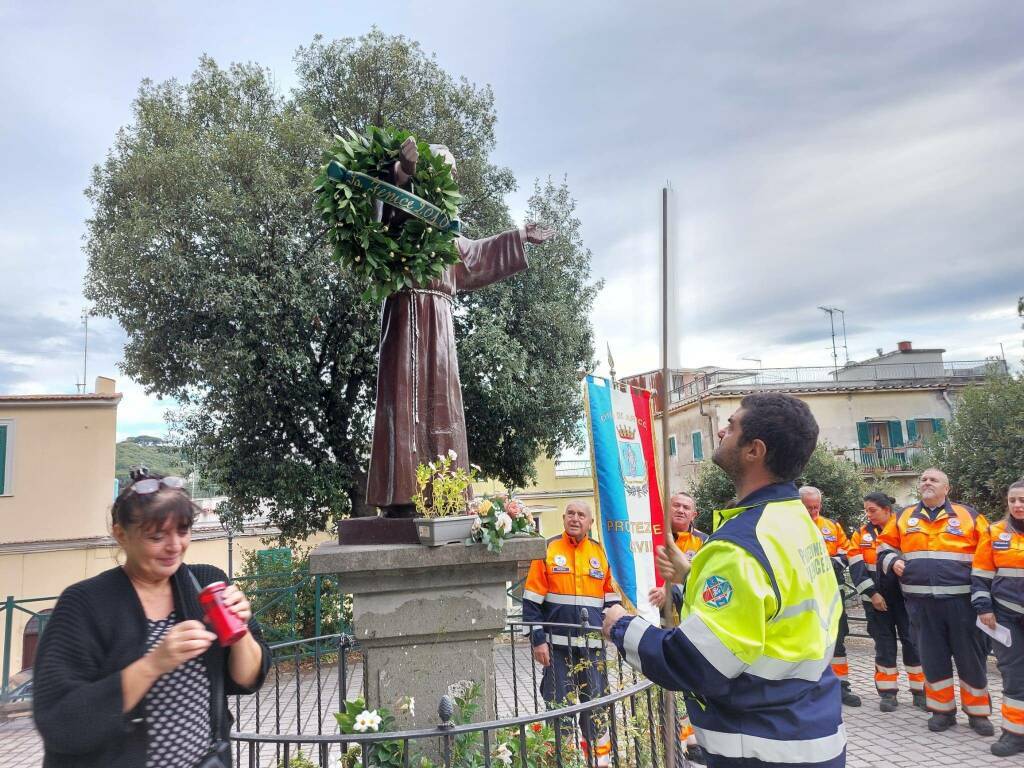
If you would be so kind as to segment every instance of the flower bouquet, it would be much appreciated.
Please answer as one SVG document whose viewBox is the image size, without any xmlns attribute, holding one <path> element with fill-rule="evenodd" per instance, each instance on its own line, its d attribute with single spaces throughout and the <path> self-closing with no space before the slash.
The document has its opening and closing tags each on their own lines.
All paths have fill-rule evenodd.
<svg viewBox="0 0 1024 768">
<path fill-rule="evenodd" d="M 473 523 L 472 534 L 474 540 L 484 543 L 490 552 L 500 552 L 506 539 L 519 535 L 538 535 L 537 526 L 533 517 L 522 502 L 506 494 L 502 494 L 475 499 L 470 504 L 470 510 L 476 514 L 476 519 Z"/>
</svg>

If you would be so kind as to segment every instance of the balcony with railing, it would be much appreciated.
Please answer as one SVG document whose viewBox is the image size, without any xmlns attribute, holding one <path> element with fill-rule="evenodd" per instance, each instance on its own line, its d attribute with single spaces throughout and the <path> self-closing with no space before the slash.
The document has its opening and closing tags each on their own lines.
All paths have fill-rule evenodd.
<svg viewBox="0 0 1024 768">
<path fill-rule="evenodd" d="M 699 374 L 693 380 L 671 392 L 670 403 L 684 402 L 715 391 L 780 391 L 830 389 L 857 389 L 872 385 L 892 387 L 921 385 L 932 382 L 941 382 L 955 385 L 978 381 L 990 375 L 1007 373 L 1007 364 L 1001 360 L 974 360 L 970 361 L 943 361 L 908 363 L 850 364 L 843 367 L 821 366 L 751 369 L 721 369 Z"/>
<path fill-rule="evenodd" d="M 560 478 L 583 477 L 591 477 L 592 471 L 590 459 L 555 459 L 555 477 Z"/>
<path fill-rule="evenodd" d="M 922 447 L 918 445 L 908 445 L 895 447 L 865 447 L 841 450 L 836 453 L 856 464 L 861 471 L 866 474 L 882 473 L 887 475 L 891 474 L 916 473 L 924 469 L 926 461 Z"/>
</svg>

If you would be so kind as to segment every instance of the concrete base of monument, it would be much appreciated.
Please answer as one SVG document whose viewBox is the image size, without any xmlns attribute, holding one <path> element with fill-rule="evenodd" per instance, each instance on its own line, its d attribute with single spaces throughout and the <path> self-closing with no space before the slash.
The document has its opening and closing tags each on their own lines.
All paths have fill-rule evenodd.
<svg viewBox="0 0 1024 768">
<path fill-rule="evenodd" d="M 451 686 L 473 681 L 481 685 L 477 721 L 495 718 L 493 642 L 506 624 L 507 584 L 516 578 L 517 563 L 545 557 L 546 545 L 544 538 L 516 538 L 507 541 L 500 553 L 489 553 L 483 545 L 454 544 L 437 547 L 414 545 L 365 545 L 321 544 L 309 557 L 312 574 L 338 574 L 342 591 L 353 595 L 353 632 L 364 654 L 364 678 L 369 708 L 384 706 L 395 712 L 397 728 L 430 728 L 438 726 L 437 704 Z M 407 695 L 416 698 L 415 717 L 395 711 L 395 704 Z"/>
</svg>

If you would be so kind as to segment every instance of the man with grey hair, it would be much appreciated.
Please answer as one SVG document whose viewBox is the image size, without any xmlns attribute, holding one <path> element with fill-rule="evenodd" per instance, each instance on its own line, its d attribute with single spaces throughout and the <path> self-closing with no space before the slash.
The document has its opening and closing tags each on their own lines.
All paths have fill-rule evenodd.
<svg viewBox="0 0 1024 768">
<path fill-rule="evenodd" d="M 837 582 L 841 585 L 844 581 L 843 574 L 848 565 L 847 554 L 849 543 L 843 528 L 837 523 L 821 515 L 823 495 L 819 488 L 807 485 L 799 489 L 800 499 L 822 536 L 836 575 Z M 862 704 L 860 697 L 852 692 L 849 680 L 849 670 L 845 646 L 845 639 L 850 632 L 844 602 L 841 606 L 841 614 L 832 662 L 832 670 L 840 680 L 843 705 L 858 707 Z"/>
<path fill-rule="evenodd" d="M 614 586 L 606 553 L 601 544 L 589 536 L 595 517 L 585 501 L 575 500 L 566 505 L 563 515 L 564 532 L 559 536 L 548 540 L 546 558 L 532 561 L 523 592 L 523 622 L 532 625 L 530 635 L 534 660 L 543 668 L 539 691 L 549 708 L 559 707 L 572 698 L 581 702 L 605 695 L 608 691 L 603 645 L 600 638 L 573 628 L 585 618 L 591 627 L 600 628 L 605 608 L 620 604 L 621 599 Z M 579 716 L 588 766 L 609 766 L 611 761 L 611 741 L 608 729 L 593 712 Z M 558 726 L 564 731 L 571 727 L 563 718 Z"/>
<path fill-rule="evenodd" d="M 918 484 L 920 502 L 892 517 L 878 537 L 877 555 L 881 573 L 893 573 L 899 578 L 920 655 L 925 678 L 925 705 L 932 715 L 927 725 L 932 732 L 945 731 L 957 722 L 953 670 L 954 660 L 959 678 L 961 707 L 967 715 L 969 725 L 978 735 L 993 736 L 994 729 L 989 719 L 991 704 L 987 684 L 987 640 L 976 626 L 977 616 L 971 605 L 972 564 L 981 534 L 988 530 L 988 521 L 971 506 L 949 501 L 950 482 L 945 473 L 933 466 L 921 474 Z"/>
</svg>

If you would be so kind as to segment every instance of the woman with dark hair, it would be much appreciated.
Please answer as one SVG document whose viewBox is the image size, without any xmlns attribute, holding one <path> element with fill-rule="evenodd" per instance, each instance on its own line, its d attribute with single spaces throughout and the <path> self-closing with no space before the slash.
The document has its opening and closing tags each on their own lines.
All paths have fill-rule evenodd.
<svg viewBox="0 0 1024 768">
<path fill-rule="evenodd" d="M 41 639 L 34 674 L 34 718 L 44 743 L 44 766 L 78 767 L 173 768 L 231 766 L 226 695 L 254 693 L 261 686 L 269 667 L 270 655 L 244 594 L 231 584 L 221 592 L 224 606 L 247 626 L 249 631 L 227 648 L 204 626 L 198 586 L 227 581 L 225 574 L 214 566 L 184 564 L 196 509 L 180 478 L 150 474 L 143 469 L 132 473 L 133 481 L 117 496 L 112 509 L 112 533 L 125 554 L 124 564 L 68 587 L 59 598 Z"/>
<path fill-rule="evenodd" d="M 883 575 L 877 568 L 877 537 L 892 517 L 895 499 L 881 492 L 872 492 L 863 497 L 863 505 L 868 522 L 851 536 L 848 553 L 851 576 L 857 590 L 861 595 L 869 633 L 875 644 L 875 687 L 881 698 L 879 708 L 883 712 L 893 712 L 898 706 L 897 636 L 902 647 L 903 659 L 915 707 L 925 709 L 925 679 L 917 649 L 911 636 L 909 616 L 898 581 L 893 574 Z"/>
<path fill-rule="evenodd" d="M 993 524 L 981 534 L 973 562 L 971 592 L 971 602 L 983 624 L 994 631 L 998 624 L 1010 630 L 1010 646 L 997 641 L 992 643 L 1003 682 L 1002 717 L 1002 733 L 998 741 L 991 745 L 991 753 L 997 756 L 1009 756 L 1024 751 L 1024 625 L 1024 500 L 1024 478 L 1010 485 L 1007 494 L 1007 514 L 1003 520 Z"/>
</svg>

